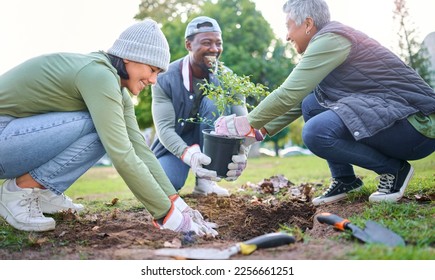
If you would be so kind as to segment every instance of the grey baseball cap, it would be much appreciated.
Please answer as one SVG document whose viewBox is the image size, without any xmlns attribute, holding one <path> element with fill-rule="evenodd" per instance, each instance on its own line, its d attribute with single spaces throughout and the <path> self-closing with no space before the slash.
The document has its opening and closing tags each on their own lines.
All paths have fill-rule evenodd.
<svg viewBox="0 0 435 280">
<path fill-rule="evenodd" d="M 211 32 L 217 32 L 221 33 L 221 30 L 216 20 L 209 17 L 204 16 L 200 16 L 195 18 L 187 25 L 185 33 L 185 38 L 198 33 Z"/>
</svg>

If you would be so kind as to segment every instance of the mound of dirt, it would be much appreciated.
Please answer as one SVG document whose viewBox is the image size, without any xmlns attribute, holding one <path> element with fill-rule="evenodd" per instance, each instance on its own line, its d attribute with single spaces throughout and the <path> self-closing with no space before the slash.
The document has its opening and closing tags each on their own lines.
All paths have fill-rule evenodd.
<svg viewBox="0 0 435 280">
<path fill-rule="evenodd" d="M 236 240 L 247 240 L 257 236 L 279 230 L 280 226 L 297 227 L 303 230 L 312 228 L 313 224 L 313 216 L 315 212 L 315 208 L 309 203 L 293 201 L 278 201 L 272 204 L 266 204 L 247 196 L 242 196 L 218 197 L 214 195 L 210 196 L 196 198 L 198 204 L 196 208 L 203 214 L 204 218 L 219 224 L 219 234 L 218 239 L 231 241 Z M 185 197 L 188 202 L 194 198 L 189 196 Z"/>
</svg>

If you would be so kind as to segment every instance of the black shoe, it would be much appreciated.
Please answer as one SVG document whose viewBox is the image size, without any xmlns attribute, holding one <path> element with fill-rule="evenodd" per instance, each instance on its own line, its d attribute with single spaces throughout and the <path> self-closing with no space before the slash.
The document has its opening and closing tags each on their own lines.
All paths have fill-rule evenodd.
<svg viewBox="0 0 435 280">
<path fill-rule="evenodd" d="M 363 182 L 357 177 L 352 183 L 346 184 L 334 178 L 332 182 L 328 189 L 320 196 L 313 199 L 312 202 L 315 206 L 325 204 L 332 203 L 341 200 L 345 198 L 348 192 L 359 189 L 363 186 Z"/>
<path fill-rule="evenodd" d="M 378 186 L 377 191 L 371 194 L 369 198 L 369 202 L 382 202 L 380 201 L 396 202 L 402 198 L 406 188 L 408 185 L 413 175 L 414 171 L 413 167 L 407 162 L 405 162 L 402 168 L 395 174 L 382 174 L 379 176 L 380 182 Z"/>
</svg>

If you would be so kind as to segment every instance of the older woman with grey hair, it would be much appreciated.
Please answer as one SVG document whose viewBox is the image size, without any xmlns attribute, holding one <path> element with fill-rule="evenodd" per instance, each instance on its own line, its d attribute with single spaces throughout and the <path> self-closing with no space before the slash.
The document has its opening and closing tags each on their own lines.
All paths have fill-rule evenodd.
<svg viewBox="0 0 435 280">
<path fill-rule="evenodd" d="M 216 121 L 216 134 L 254 136 L 257 132 L 273 135 L 302 115 L 305 121 L 302 134 L 305 145 L 316 155 L 327 160 L 332 176 L 332 183 L 323 194 L 312 201 L 314 205 L 331 203 L 345 198 L 348 192 L 362 188 L 363 182 L 354 173 L 354 165 L 376 172 L 380 179 L 377 191 L 370 195 L 369 201 L 374 202 L 386 201 L 395 202 L 401 199 L 415 171 L 408 161 L 420 159 L 430 155 L 435 149 L 435 94 L 433 89 L 412 69 L 406 65 L 393 53 L 365 34 L 341 23 L 330 20 L 329 8 L 324 0 L 288 0 L 283 8 L 286 15 L 287 39 L 303 57 L 282 85 L 274 91 L 252 111 L 245 117 L 230 116 L 221 118 Z"/>
</svg>

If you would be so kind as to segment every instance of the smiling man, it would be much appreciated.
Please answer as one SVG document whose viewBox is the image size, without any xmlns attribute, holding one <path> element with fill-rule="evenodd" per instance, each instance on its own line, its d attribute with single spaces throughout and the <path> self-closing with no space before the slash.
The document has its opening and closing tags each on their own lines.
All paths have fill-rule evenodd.
<svg viewBox="0 0 435 280">
<path fill-rule="evenodd" d="M 217 178 L 215 171 L 208 170 L 202 167 L 212 162 L 210 158 L 201 152 L 203 144 L 202 130 L 211 127 L 202 123 L 194 123 L 183 121 L 189 118 L 201 118 L 213 121 L 217 116 L 217 110 L 213 101 L 203 96 L 200 85 L 205 79 L 215 84 L 220 83 L 213 74 L 213 69 L 223 50 L 223 42 L 220 27 L 216 20 L 209 17 L 201 16 L 192 20 L 187 26 L 185 33 L 185 46 L 189 54 L 171 63 L 167 72 L 160 75 L 157 83 L 152 88 L 152 113 L 157 132 L 157 138 L 151 147 L 162 166 L 175 188 L 179 190 L 184 186 L 190 167 L 197 177 L 194 190 L 195 194 L 205 195 L 214 193 L 220 196 L 228 196 L 229 192 L 216 184 Z M 247 115 L 247 107 L 239 104 L 228 109 L 228 114 Z M 240 174 L 246 163 L 230 164 L 234 174 Z"/>
</svg>

